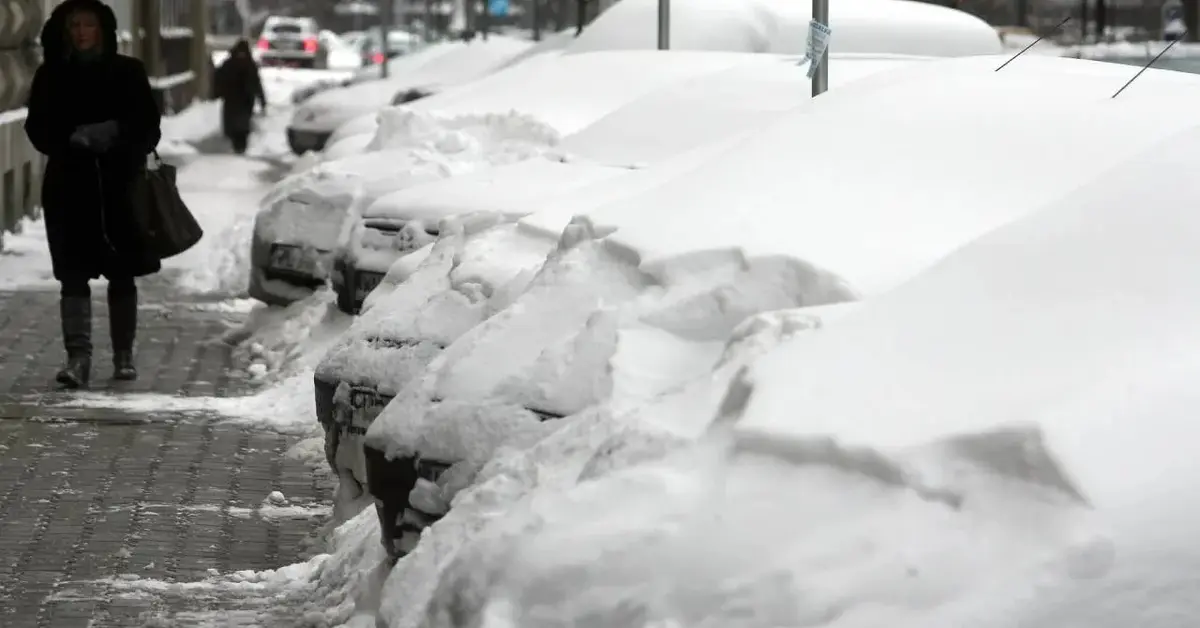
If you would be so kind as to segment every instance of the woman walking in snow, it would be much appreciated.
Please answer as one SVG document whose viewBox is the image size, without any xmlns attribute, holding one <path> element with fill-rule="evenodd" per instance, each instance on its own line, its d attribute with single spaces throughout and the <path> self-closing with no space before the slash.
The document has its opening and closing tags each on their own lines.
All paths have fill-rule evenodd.
<svg viewBox="0 0 1200 628">
<path fill-rule="evenodd" d="M 222 100 L 222 121 L 223 133 L 231 142 L 234 152 L 240 155 L 246 151 L 248 140 L 252 127 L 252 120 L 255 102 L 258 101 L 264 114 L 266 109 L 266 100 L 257 65 L 252 56 L 248 42 L 240 40 L 231 50 L 228 57 L 217 70 L 214 83 L 217 97 Z"/>
<path fill-rule="evenodd" d="M 92 313 L 89 281 L 103 276 L 108 279 L 107 294 L 115 380 L 131 380 L 137 378 L 133 350 L 137 321 L 137 290 L 134 278 L 158 272 L 162 263 L 143 246 L 133 214 L 132 187 L 160 138 L 160 116 L 143 63 L 117 53 L 117 26 L 114 12 L 99 0 L 67 0 L 55 8 L 40 35 L 45 59 L 34 75 L 24 129 L 35 148 L 48 157 L 42 184 L 42 203 L 54 275 L 61 285 L 60 311 L 67 363 L 57 375 L 57 382 L 70 389 L 86 386 L 90 377 L 92 349 Z"/>
</svg>

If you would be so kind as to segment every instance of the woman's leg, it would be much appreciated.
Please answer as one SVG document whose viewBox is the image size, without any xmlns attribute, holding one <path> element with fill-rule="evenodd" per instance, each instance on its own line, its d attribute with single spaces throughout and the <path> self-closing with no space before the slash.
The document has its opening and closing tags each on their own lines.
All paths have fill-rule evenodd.
<svg viewBox="0 0 1200 628">
<path fill-rule="evenodd" d="M 132 277 L 109 278 L 107 297 L 109 309 L 110 335 L 113 351 L 113 379 L 128 381 L 136 379 L 137 375 L 134 359 L 134 344 L 136 336 L 138 298 L 136 285 Z"/>
<path fill-rule="evenodd" d="M 233 134 L 231 138 L 234 152 L 239 155 L 244 154 L 248 146 L 248 133 L 239 133 L 241 132 Z"/>
<path fill-rule="evenodd" d="M 64 345 L 67 353 L 67 364 L 57 373 L 56 382 L 68 388 L 78 388 L 86 386 L 90 378 L 90 363 L 92 352 L 91 336 L 92 328 L 91 294 L 87 279 L 72 279 L 61 281 L 60 313 Z"/>
</svg>

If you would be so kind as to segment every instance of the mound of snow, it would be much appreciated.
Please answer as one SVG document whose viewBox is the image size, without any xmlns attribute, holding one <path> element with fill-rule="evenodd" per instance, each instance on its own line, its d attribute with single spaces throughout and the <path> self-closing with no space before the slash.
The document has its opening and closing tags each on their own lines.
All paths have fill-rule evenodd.
<svg viewBox="0 0 1200 628">
<path fill-rule="evenodd" d="M 708 443 L 660 462 L 607 475 L 560 498 L 538 502 L 537 529 L 509 544 L 488 570 L 473 564 L 475 587 L 449 595 L 442 608 L 466 601 L 512 625 L 619 624 L 630 614 L 687 625 L 779 626 L 818 622 L 831 626 L 1092 626 L 1167 625 L 1196 611 L 1200 583 L 1185 575 L 1200 563 L 1185 531 L 1200 511 L 1194 488 L 1199 467 L 1190 445 L 1200 361 L 1178 348 L 1196 344 L 1200 292 L 1170 270 L 1192 266 L 1199 254 L 1200 219 L 1175 209 L 1179 200 L 1200 198 L 1200 183 L 1170 186 L 1196 157 L 1196 132 L 1159 144 L 1032 215 L 991 232 L 894 291 L 869 300 L 815 334 L 799 334 L 761 358 L 731 384 Z"/>
<path fill-rule="evenodd" d="M 250 264 L 250 244 L 254 218 L 259 200 L 268 189 L 271 164 L 231 155 L 213 155 L 187 163 L 178 171 L 177 182 L 182 197 L 205 232 L 204 236 L 196 246 L 182 254 L 166 261 L 165 267 L 181 270 L 176 283 L 183 289 L 190 292 L 235 296 L 245 294 Z"/>
<path fill-rule="evenodd" d="M 1022 57 L 998 73 L 999 56 L 921 62 L 867 76 L 830 92 L 753 133 L 720 156 L 654 190 L 589 214 L 597 229 L 616 229 L 609 239 L 614 249 L 662 272 L 683 272 L 729 254 L 749 258 L 783 255 L 800 260 L 859 294 L 875 294 L 907 279 L 970 239 L 1035 209 L 1150 146 L 1188 128 L 1186 112 L 1200 103 L 1200 77 L 1175 72 L 1149 70 L 1117 100 L 1109 97 L 1130 76 L 1124 66 L 1054 57 Z M 1150 114 L 1165 103 L 1179 103 L 1181 112 L 1167 116 Z M 684 214 L 695 228 L 679 229 Z M 979 115 L 987 115 L 989 125 L 978 125 Z"/>
<path fill-rule="evenodd" d="M 984 21 L 967 13 L 941 6 L 908 0 L 852 0 L 832 3 L 829 26 L 836 34 L 830 41 L 830 52 L 887 53 L 940 56 L 963 56 L 1001 53 L 1002 46 L 997 32 Z M 673 50 L 714 50 L 803 54 L 811 15 L 811 3 L 788 0 L 707 0 L 702 3 L 678 3 L 672 6 L 670 21 L 670 43 Z M 656 49 L 658 0 L 622 0 L 598 16 L 567 49 L 568 53 L 618 49 Z"/>
<path fill-rule="evenodd" d="M 820 327 L 820 318 L 815 314 L 765 316 L 741 327 L 725 351 L 720 365 L 710 374 L 705 374 L 667 394 L 650 406 L 622 415 L 602 406 L 565 419 L 533 427 L 516 436 L 470 479 L 470 486 L 457 494 L 447 515 L 428 529 L 413 553 L 396 566 L 385 585 L 381 618 L 389 627 L 417 626 L 425 622 L 433 626 L 447 626 L 450 612 L 474 622 L 483 620 L 489 585 L 507 577 L 501 573 L 524 538 L 564 515 L 560 496 L 593 477 L 602 477 L 645 460 L 654 460 L 683 446 L 703 428 L 694 419 L 665 431 L 642 423 L 646 416 L 668 406 L 684 403 L 708 417 L 716 409 L 724 384 L 757 355 L 796 333 L 806 333 Z M 444 481 L 446 493 L 454 496 L 453 480 Z M 629 528 L 613 526 L 613 535 Z"/>
</svg>

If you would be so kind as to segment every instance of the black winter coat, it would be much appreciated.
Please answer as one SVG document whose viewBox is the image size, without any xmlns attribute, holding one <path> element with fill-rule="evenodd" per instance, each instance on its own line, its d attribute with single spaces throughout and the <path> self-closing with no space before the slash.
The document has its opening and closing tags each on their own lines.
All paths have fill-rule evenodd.
<svg viewBox="0 0 1200 628">
<path fill-rule="evenodd" d="M 217 96 L 222 100 L 222 121 L 223 133 L 226 137 L 245 136 L 251 132 L 253 112 L 256 101 L 266 108 L 266 100 L 257 65 L 250 55 L 249 48 L 244 42 L 239 42 L 237 48 L 243 51 L 244 56 L 230 55 L 216 71 L 214 82 Z"/>
<path fill-rule="evenodd" d="M 25 130 L 33 145 L 48 158 L 42 185 L 42 203 L 55 278 L 59 281 L 148 275 L 161 269 L 161 262 L 145 249 L 134 221 L 131 198 L 133 182 L 146 166 L 146 159 L 161 138 L 160 115 L 142 62 L 117 54 L 116 19 L 111 9 L 98 0 L 67 0 L 55 8 L 40 34 L 45 60 L 35 73 L 29 101 Z M 103 53 L 101 58 L 84 63 L 69 59 L 66 18 L 77 9 L 91 10 L 99 17 L 103 33 Z M 120 130 L 113 147 L 100 155 L 72 145 L 69 139 L 78 126 L 115 120 Z"/>
</svg>

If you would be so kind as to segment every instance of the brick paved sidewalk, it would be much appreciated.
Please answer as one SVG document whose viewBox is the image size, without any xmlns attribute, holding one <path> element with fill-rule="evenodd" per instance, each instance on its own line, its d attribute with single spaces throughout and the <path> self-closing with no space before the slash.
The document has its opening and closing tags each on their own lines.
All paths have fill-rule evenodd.
<svg viewBox="0 0 1200 628">
<path fill-rule="evenodd" d="M 93 628 L 143 625 L 147 615 L 220 608 L 221 600 L 201 595 L 118 595 L 106 581 L 133 582 L 135 578 L 168 581 L 200 580 L 210 573 L 274 568 L 302 560 L 326 519 L 320 515 L 330 499 L 331 485 L 319 479 L 301 462 L 284 458 L 292 439 L 278 434 L 225 425 L 216 419 L 89 409 L 49 410 L 47 404 L 70 393 L 54 393 L 53 376 L 62 358 L 56 293 L 51 291 L 0 292 L 0 448 L 0 627 Z M 115 395 L 148 392 L 194 396 L 242 394 L 248 388 L 231 375 L 231 351 L 219 338 L 234 320 L 185 301 L 161 286 L 143 286 L 138 363 L 141 380 L 124 385 L 110 384 L 106 311 L 102 290 L 96 290 L 94 390 Z M 297 507 L 290 512 L 261 508 L 264 497 L 279 490 Z"/>
</svg>

